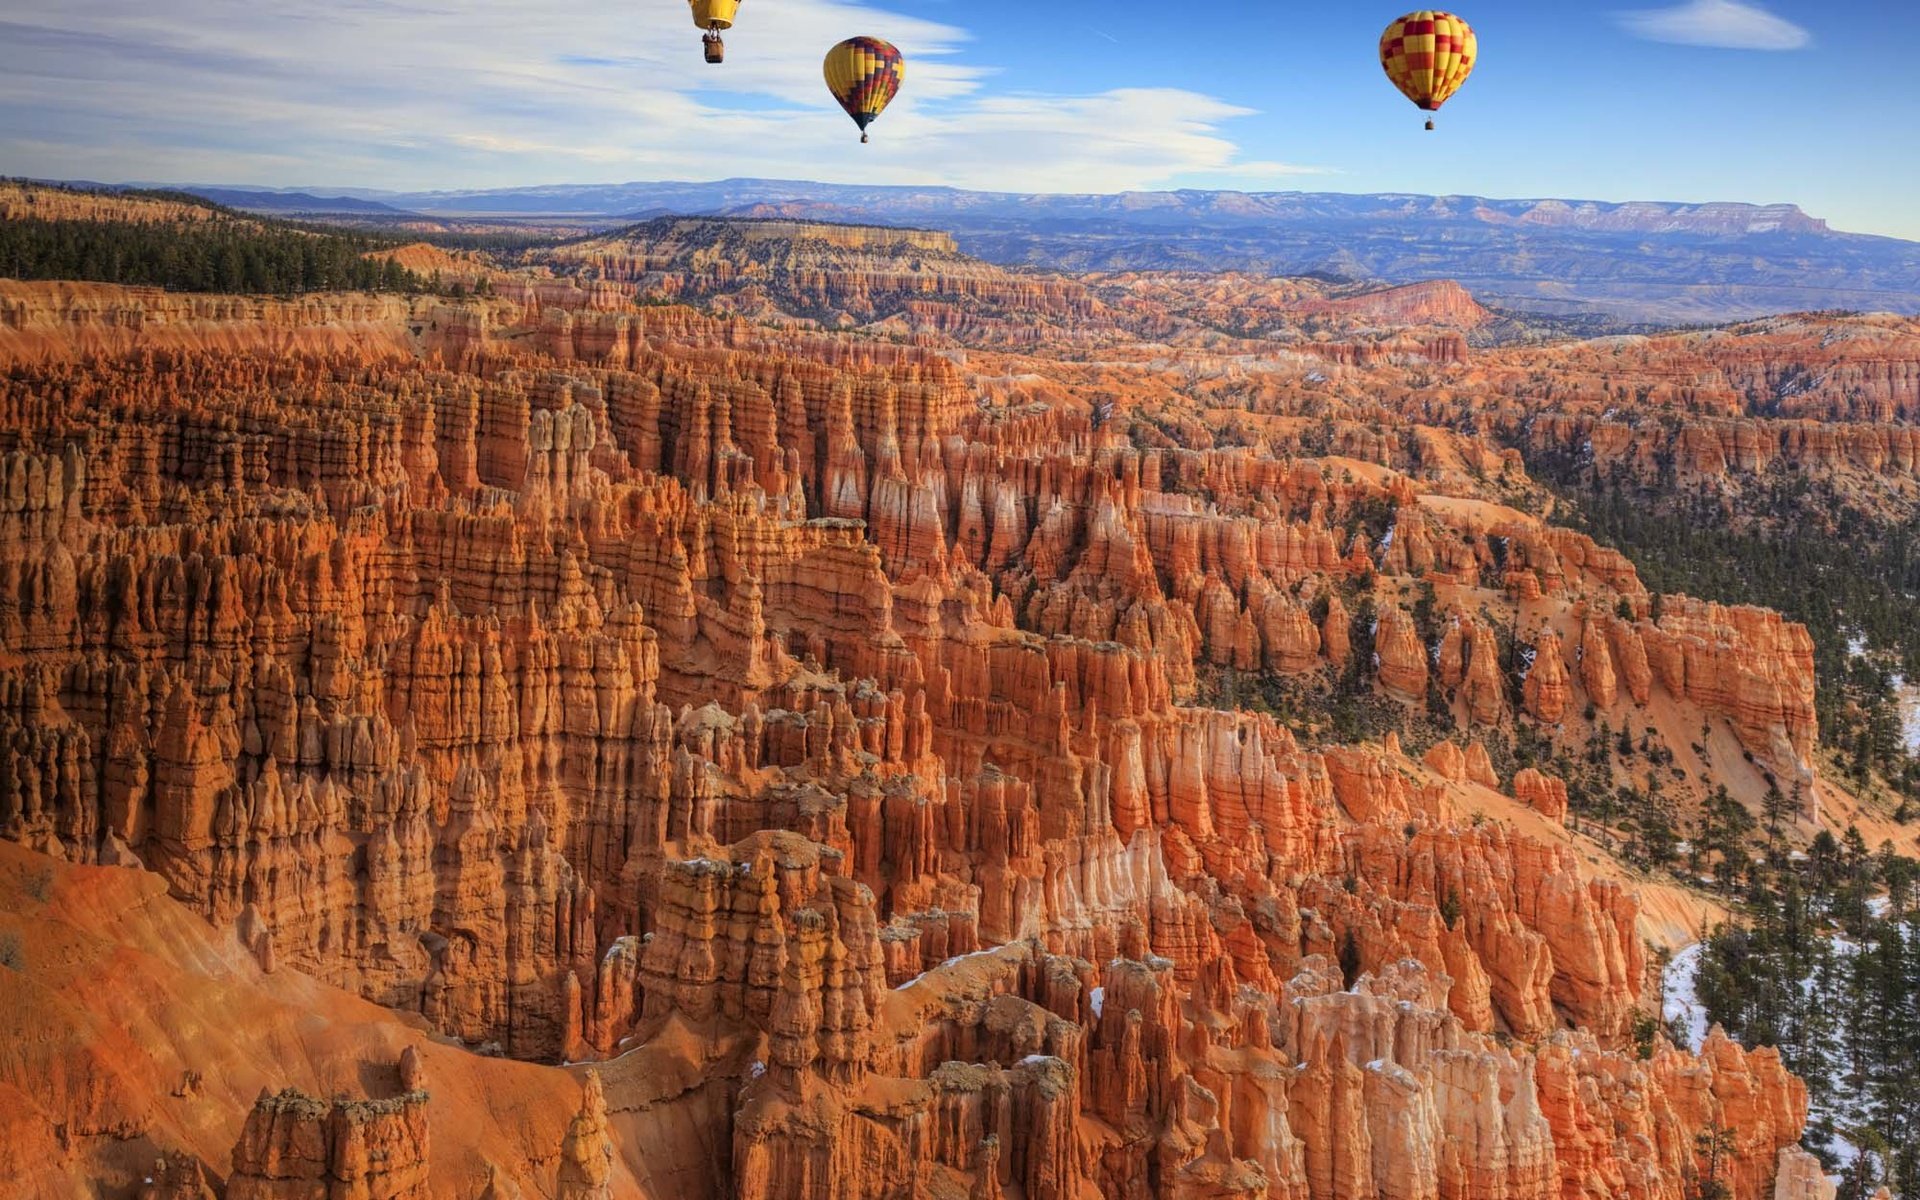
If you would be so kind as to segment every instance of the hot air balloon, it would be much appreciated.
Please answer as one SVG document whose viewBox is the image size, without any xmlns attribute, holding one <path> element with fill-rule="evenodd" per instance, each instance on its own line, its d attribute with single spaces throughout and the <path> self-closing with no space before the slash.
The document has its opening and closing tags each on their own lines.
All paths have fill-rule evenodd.
<svg viewBox="0 0 1920 1200">
<path fill-rule="evenodd" d="M 1443 11 L 1419 9 L 1392 22 L 1383 33 L 1379 46 L 1380 58 L 1386 73 L 1395 86 L 1421 109 L 1434 113 L 1461 88 L 1477 61 L 1477 38 L 1470 26 L 1460 17 Z M 1434 130 L 1434 120 L 1428 119 L 1425 129 Z"/>
<path fill-rule="evenodd" d="M 703 39 L 706 62 L 719 64 L 724 61 L 724 44 L 720 32 L 732 27 L 742 0 L 688 0 L 695 26 L 705 31 Z"/>
<path fill-rule="evenodd" d="M 867 127 L 887 106 L 899 90 L 904 75 L 904 61 L 899 51 L 889 43 L 877 38 L 860 36 L 843 41 L 828 51 L 824 63 L 824 74 L 828 87 L 842 107 L 861 129 L 863 143 L 868 142 Z"/>
</svg>

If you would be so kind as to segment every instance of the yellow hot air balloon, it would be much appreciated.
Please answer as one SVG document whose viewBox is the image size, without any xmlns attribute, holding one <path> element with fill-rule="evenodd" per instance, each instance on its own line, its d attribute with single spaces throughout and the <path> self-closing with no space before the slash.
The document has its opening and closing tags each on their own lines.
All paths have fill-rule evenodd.
<svg viewBox="0 0 1920 1200">
<path fill-rule="evenodd" d="M 863 143 L 868 142 L 867 127 L 883 111 L 898 92 L 904 75 L 904 59 L 893 45 L 878 38 L 859 36 L 842 41 L 827 53 L 824 63 L 824 74 L 828 87 L 842 107 L 861 129 Z"/>
<path fill-rule="evenodd" d="M 724 61 L 724 44 L 720 32 L 732 27 L 742 0 L 689 0 L 694 25 L 705 31 L 703 39 L 706 61 L 710 63 L 720 63 Z"/>
<path fill-rule="evenodd" d="M 1388 25 L 1378 45 L 1384 71 L 1395 86 L 1421 109 L 1434 113 L 1461 88 L 1474 68 L 1478 51 L 1476 34 L 1464 20 L 1446 11 L 1420 10 L 1407 14 Z M 1435 122 L 1429 118 L 1425 128 L 1432 131 Z"/>
</svg>

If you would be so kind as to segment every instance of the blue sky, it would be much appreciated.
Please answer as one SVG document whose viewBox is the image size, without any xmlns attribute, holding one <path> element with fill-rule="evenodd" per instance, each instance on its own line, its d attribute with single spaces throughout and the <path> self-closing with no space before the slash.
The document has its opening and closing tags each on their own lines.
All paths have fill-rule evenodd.
<svg viewBox="0 0 1920 1200">
<path fill-rule="evenodd" d="M 724 67 L 705 66 L 683 0 L 166 0 L 9 0 L 0 13 L 0 173 L 89 178 L 409 189 L 762 176 L 1030 190 L 1116 190 L 1186 186 L 1797 203 L 1841 228 L 1920 238 L 1920 169 L 1908 147 L 1920 120 L 1909 55 L 1920 42 L 1920 6 L 1857 0 L 1598 0 L 1468 0 L 1458 9 L 1480 32 L 1482 64 L 1431 135 L 1379 72 L 1373 43 L 1400 4 L 1223 0 L 1213 4 L 987 0 L 747 0 Z M 865 147 L 825 94 L 817 65 L 826 45 L 855 31 L 891 38 L 909 58 L 906 90 Z"/>
</svg>

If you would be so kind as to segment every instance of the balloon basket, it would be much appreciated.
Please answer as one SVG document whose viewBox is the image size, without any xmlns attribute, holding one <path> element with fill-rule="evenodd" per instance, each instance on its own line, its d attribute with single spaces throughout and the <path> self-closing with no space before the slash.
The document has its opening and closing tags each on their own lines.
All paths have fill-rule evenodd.
<svg viewBox="0 0 1920 1200">
<path fill-rule="evenodd" d="M 717 35 L 709 34 L 703 39 L 704 45 L 705 61 L 710 64 L 719 64 L 724 62 L 725 52 L 724 42 Z"/>
<path fill-rule="evenodd" d="M 1435 120 L 1430 119 L 1425 122 L 1425 131 L 1434 131 L 1436 128 Z"/>
</svg>

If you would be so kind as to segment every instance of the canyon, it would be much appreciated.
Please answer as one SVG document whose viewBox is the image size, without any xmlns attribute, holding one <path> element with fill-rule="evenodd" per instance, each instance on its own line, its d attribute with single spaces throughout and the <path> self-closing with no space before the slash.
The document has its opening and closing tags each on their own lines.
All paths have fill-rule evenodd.
<svg viewBox="0 0 1920 1200">
<path fill-rule="evenodd" d="M 1 1177 L 19 1194 L 246 1200 L 567 1197 L 1481 1198 L 1690 1197 L 1703 1136 L 1727 1140 L 1724 1179 L 1736 1200 L 1830 1200 L 1833 1187 L 1800 1145 L 1807 1093 L 1774 1053 L 1712 1034 L 1694 1054 L 1653 1028 L 1660 964 L 1713 910 L 1694 893 L 1624 866 L 1612 831 L 1569 815 L 1568 780 L 1515 758 L 1517 731 L 1572 748 L 1626 729 L 1670 749 L 1676 801 L 1791 788 L 1806 837 L 1840 788 L 1822 775 L 1811 637 L 1775 612 L 1652 593 L 1627 558 L 1560 524 L 1520 451 L 1563 453 L 1610 477 L 1687 477 L 1731 489 L 1778 471 L 1849 482 L 1892 513 L 1915 505 L 1920 326 L 1903 317 L 1811 317 L 1604 342 L 1485 345 L 1490 316 L 1464 289 L 1137 271 L 1067 277 L 972 260 L 944 233 L 797 223 L 664 220 L 471 269 L 486 294 L 213 296 L 75 282 L 0 282 L 0 944 Z M 1345 678 L 1368 698 L 1346 728 L 1328 690 Z"/>
</svg>

